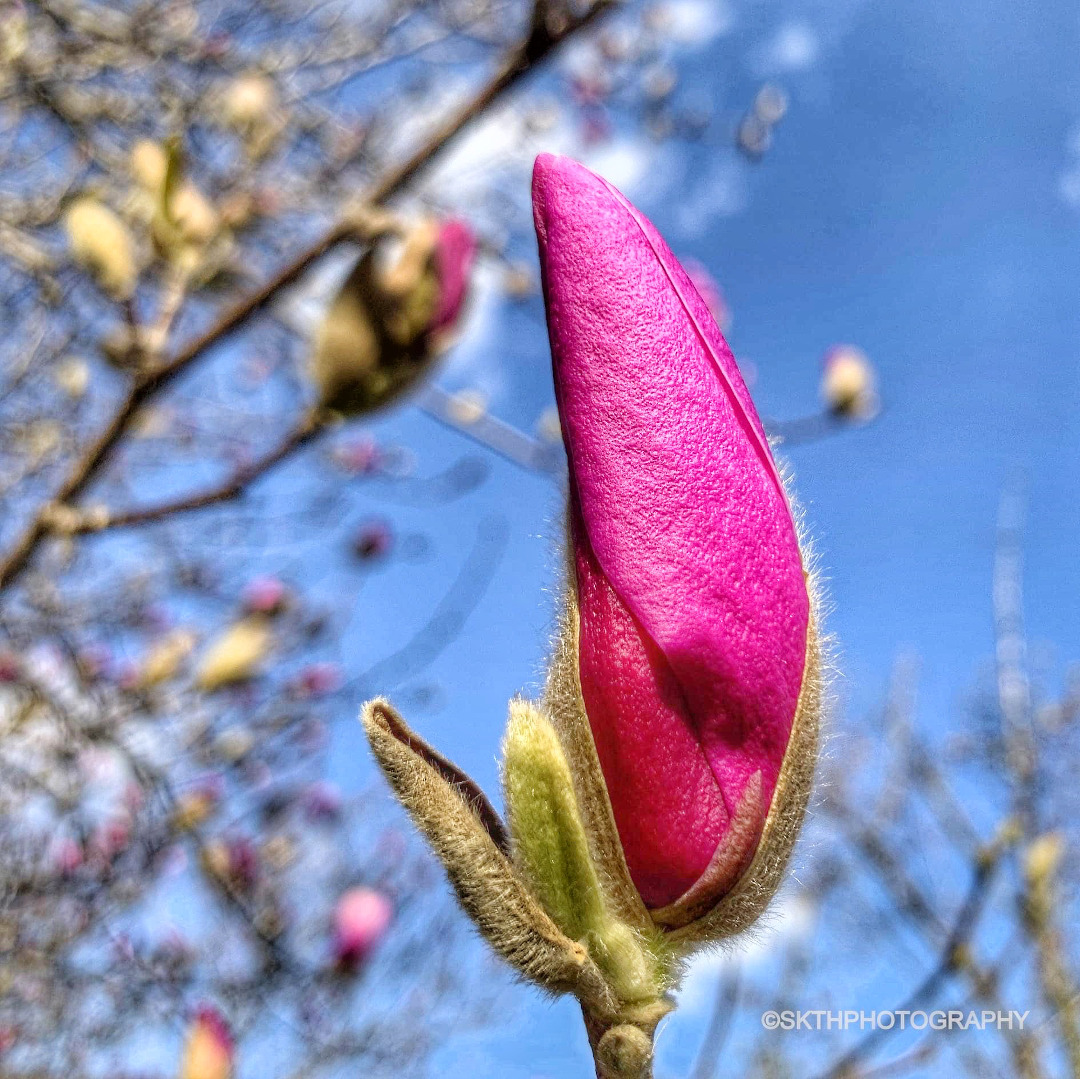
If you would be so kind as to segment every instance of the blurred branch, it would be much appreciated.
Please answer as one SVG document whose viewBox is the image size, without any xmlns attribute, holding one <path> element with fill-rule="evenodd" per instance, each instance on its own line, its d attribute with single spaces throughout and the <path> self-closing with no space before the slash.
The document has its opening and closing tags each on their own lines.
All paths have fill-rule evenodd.
<svg viewBox="0 0 1080 1079">
<path fill-rule="evenodd" d="M 997 842 L 977 859 L 968 891 L 940 953 L 938 961 L 930 973 L 903 1002 L 890 1010 L 895 1013 L 917 1011 L 934 999 L 945 982 L 961 969 L 963 954 L 975 930 L 1001 860 L 1002 844 Z M 895 1031 L 895 1027 L 887 1029 L 877 1028 L 873 1029 L 821 1075 L 821 1079 L 845 1079 L 853 1075 L 858 1064 L 865 1059 Z"/>
<path fill-rule="evenodd" d="M 65 535 L 78 535 L 141 525 L 162 520 L 175 515 L 209 507 L 237 499 L 254 483 L 297 451 L 317 438 L 326 428 L 326 418 L 317 408 L 306 411 L 296 424 L 276 446 L 253 461 L 237 469 L 222 483 L 174 500 L 139 509 L 113 511 L 105 507 L 90 507 L 84 510 L 55 505 L 50 525 L 54 532 Z"/>
<path fill-rule="evenodd" d="M 229 337 L 321 257 L 355 232 L 351 213 L 346 213 L 312 244 L 258 288 L 220 315 L 208 328 L 181 347 L 173 357 L 156 368 L 137 374 L 111 420 L 76 461 L 52 500 L 40 508 L 0 561 L 0 590 L 17 579 L 44 538 L 50 533 L 50 506 L 72 502 L 86 490 L 129 427 L 141 407 L 214 346 Z M 567 39 L 614 5 L 614 0 L 597 0 L 576 15 L 550 0 L 536 0 L 528 35 L 508 53 L 492 77 L 460 108 L 434 130 L 410 158 L 377 181 L 362 200 L 369 204 L 382 203 L 398 192 L 448 145 L 450 141 Z"/>
<path fill-rule="evenodd" d="M 714 1004 L 705 1036 L 690 1074 L 690 1079 L 714 1079 L 720 1062 L 720 1058 L 732 1024 L 738 999 L 740 984 L 740 967 L 734 966 L 723 974 L 718 983 Z"/>
<path fill-rule="evenodd" d="M 531 437 L 510 424 L 487 414 L 478 416 L 469 422 L 464 422 L 456 416 L 455 396 L 430 383 L 420 390 L 416 400 L 420 408 L 439 422 L 455 430 L 513 463 L 532 471 L 553 475 L 561 474 L 562 453 L 559 446 Z"/>
</svg>

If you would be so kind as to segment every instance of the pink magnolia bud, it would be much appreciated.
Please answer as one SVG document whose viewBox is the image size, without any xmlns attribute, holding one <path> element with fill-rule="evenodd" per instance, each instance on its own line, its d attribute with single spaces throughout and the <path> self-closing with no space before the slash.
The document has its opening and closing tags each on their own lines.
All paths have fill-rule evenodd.
<svg viewBox="0 0 1080 1079">
<path fill-rule="evenodd" d="M 814 738 L 794 737 L 806 685 L 815 715 L 800 724 L 816 731 L 817 650 L 806 573 L 789 500 L 753 403 L 707 304 L 653 226 L 615 188 L 574 161 L 542 154 L 535 163 L 533 195 L 558 405 L 570 468 L 570 518 L 576 598 L 575 673 L 627 871 L 654 922 L 680 927 L 708 914 L 721 899 L 755 879 L 755 914 L 739 913 L 739 927 L 758 913 L 775 887 L 798 830 L 813 770 Z"/>
<path fill-rule="evenodd" d="M 69 877 L 75 874 L 84 863 L 84 853 L 82 848 L 76 840 L 69 836 L 62 836 L 54 842 L 51 849 L 51 861 L 54 869 L 57 874 L 64 877 Z"/>
<path fill-rule="evenodd" d="M 393 910 L 390 900 L 380 892 L 364 887 L 354 887 L 341 895 L 334 913 L 334 954 L 337 964 L 343 969 L 352 970 L 365 960 L 384 937 L 393 917 Z"/>
<path fill-rule="evenodd" d="M 185 1049 L 180 1079 L 230 1079 L 233 1070 L 234 1042 L 225 1020 L 215 1008 L 209 1005 L 203 1005 L 197 1011 L 189 1031 Z"/>
<path fill-rule="evenodd" d="M 438 296 L 430 327 L 432 333 L 441 333 L 452 328 L 459 316 L 465 300 L 476 249 L 475 239 L 469 226 L 461 219 L 451 218 L 440 223 L 433 256 L 435 273 L 438 281 Z"/>
<path fill-rule="evenodd" d="M 338 664 L 323 661 L 307 664 L 297 675 L 293 682 L 294 692 L 303 697 L 320 697 L 334 692 L 341 687 L 343 680 L 343 672 Z"/>
<path fill-rule="evenodd" d="M 288 594 L 287 588 L 281 580 L 272 576 L 262 576 L 253 579 L 246 586 L 243 592 L 243 604 L 246 610 L 265 614 L 274 614 L 279 612 L 286 602 Z"/>
</svg>

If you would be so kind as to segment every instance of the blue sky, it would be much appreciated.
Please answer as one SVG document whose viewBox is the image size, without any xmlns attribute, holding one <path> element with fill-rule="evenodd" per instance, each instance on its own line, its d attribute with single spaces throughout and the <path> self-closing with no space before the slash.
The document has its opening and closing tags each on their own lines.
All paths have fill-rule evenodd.
<svg viewBox="0 0 1080 1079">
<path fill-rule="evenodd" d="M 621 135 L 586 160 L 626 189 L 681 254 L 695 256 L 720 280 L 733 310 L 732 348 L 760 372 L 753 392 L 762 413 L 783 419 L 815 409 L 821 353 L 837 341 L 865 348 L 878 369 L 885 410 L 874 424 L 788 453 L 829 585 L 842 672 L 831 753 L 843 754 L 844 731 L 871 721 L 898 654 L 921 657 L 919 720 L 936 731 L 964 723 L 964 699 L 993 654 L 990 596 L 995 517 L 1004 482 L 1019 475 L 1026 495 L 1026 615 L 1033 642 L 1050 642 L 1057 672 L 1080 657 L 1079 477 L 1075 412 L 1080 399 L 1080 64 L 1080 8 L 1063 2 L 760 3 L 720 7 L 694 24 L 677 59 L 681 93 L 737 114 L 766 76 L 779 81 L 792 102 L 765 160 L 755 168 L 737 160 L 724 137 L 693 147 Z M 494 581 L 460 635 L 424 675 L 442 686 L 438 706 L 410 714 L 416 725 L 490 790 L 497 788 L 496 754 L 509 696 L 536 687 L 551 621 L 560 495 L 553 481 L 495 460 L 490 480 L 470 497 L 440 510 L 433 558 L 409 573 L 371 579 L 343 647 L 350 655 L 375 658 L 406 639 L 460 566 L 482 520 L 505 517 L 509 544 Z M 525 307 L 485 301 L 440 378 L 446 387 L 484 386 L 495 414 L 529 429 L 552 399 L 546 339 L 537 302 Z M 545 1076 L 584 1073 L 588 1053 L 572 1006 L 508 988 L 509 1026 L 473 1035 L 449 1050 L 450 1072 L 466 1065 L 474 1075 Z M 378 421 L 380 435 L 413 447 L 429 471 L 469 445 L 413 408 Z M 358 726 L 339 726 L 334 767 L 347 786 L 371 779 Z M 664 1035 L 661 1061 L 682 1072 L 701 1025 L 694 1009 Z M 392 510 L 399 529 L 431 528 L 431 509 Z M 683 14 L 702 16 L 705 7 L 682 4 Z M 565 133 L 554 132 L 552 147 L 565 149 Z M 520 197 L 525 207 L 527 174 L 520 173 Z"/>
</svg>

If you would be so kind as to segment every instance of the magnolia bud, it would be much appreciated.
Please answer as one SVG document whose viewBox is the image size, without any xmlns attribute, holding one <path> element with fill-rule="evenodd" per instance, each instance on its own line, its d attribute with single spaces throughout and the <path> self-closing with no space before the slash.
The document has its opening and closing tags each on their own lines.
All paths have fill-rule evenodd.
<svg viewBox="0 0 1080 1079">
<path fill-rule="evenodd" d="M 279 613 L 285 606 L 288 600 L 288 588 L 279 578 L 271 576 L 261 576 L 250 581 L 244 589 L 242 599 L 243 605 L 247 611 L 270 615 Z"/>
<path fill-rule="evenodd" d="M 92 196 L 80 196 L 68 207 L 65 217 L 65 224 L 72 255 L 95 279 L 101 288 L 116 299 L 125 300 L 134 294 L 138 273 L 134 241 L 128 228 L 115 212 Z"/>
<path fill-rule="evenodd" d="M 199 1008 L 189 1030 L 179 1079 L 231 1079 L 233 1071 L 234 1043 L 226 1022 L 218 1011 L 211 1006 L 205 1005 Z"/>
<path fill-rule="evenodd" d="M 195 648 L 197 638 L 190 630 L 178 629 L 167 634 L 154 644 L 143 661 L 136 683 L 143 688 L 161 684 L 174 678 L 187 658 Z"/>
<path fill-rule="evenodd" d="M 878 405 L 873 368 L 864 352 L 852 345 L 840 345 L 830 348 L 824 356 L 821 394 L 829 409 L 837 416 L 859 419 L 870 419 L 876 413 Z"/>
<path fill-rule="evenodd" d="M 247 153 L 253 158 L 260 158 L 270 150 L 284 127 L 284 119 L 279 108 L 279 100 L 276 86 L 268 76 L 257 74 L 247 74 L 236 79 L 223 89 L 220 102 L 222 120 L 243 139 Z"/>
<path fill-rule="evenodd" d="M 652 225 L 611 186 L 573 161 L 542 155 L 535 164 L 533 197 L 559 416 L 569 467 L 570 580 L 563 624 L 541 705 L 513 701 L 503 749 L 508 830 L 474 781 L 409 728 L 384 699 L 368 702 L 361 718 L 382 771 L 443 862 L 463 907 L 495 950 L 523 975 L 552 992 L 573 992 L 581 1003 L 600 1077 L 649 1075 L 655 1026 L 672 1005 L 664 995 L 678 979 L 680 960 L 694 948 L 744 930 L 762 913 L 780 882 L 801 825 L 815 768 L 821 691 L 817 598 L 787 491 L 745 385 L 707 304 Z"/>
<path fill-rule="evenodd" d="M 199 666 L 196 681 L 199 688 L 209 692 L 228 685 L 248 680 L 257 674 L 272 645 L 273 638 L 269 620 L 264 614 L 252 613 L 234 624 L 209 646 Z"/>
<path fill-rule="evenodd" d="M 333 945 L 335 961 L 341 969 L 353 971 L 365 960 L 384 938 L 393 918 L 393 908 L 389 899 L 380 892 L 364 887 L 355 887 L 344 893 L 337 902 L 333 918 Z"/>
<path fill-rule="evenodd" d="M 57 386 L 72 399 L 79 399 L 84 396 L 89 385 L 90 371 L 85 361 L 77 357 L 66 357 L 57 367 L 54 372 L 54 380 Z"/>
<path fill-rule="evenodd" d="M 608 862 L 604 869 L 646 908 L 652 921 L 677 937 L 711 938 L 740 930 L 760 913 L 775 889 L 798 832 L 814 771 L 820 676 L 814 597 L 788 496 L 739 370 L 704 300 L 654 228 L 620 193 L 577 163 L 544 155 L 535 163 L 534 202 L 558 402 L 570 468 L 571 593 L 563 638 L 547 698 L 564 734 L 587 822 Z"/>
<path fill-rule="evenodd" d="M 1058 832 L 1050 832 L 1039 836 L 1033 840 L 1024 853 L 1024 872 L 1029 885 L 1034 888 L 1042 887 L 1048 882 L 1053 880 L 1056 875 L 1065 850 L 1064 837 Z"/>
<path fill-rule="evenodd" d="M 413 386 L 441 351 L 462 310 L 475 248 L 470 232 L 462 222 L 451 220 L 441 223 L 425 221 L 413 227 L 401 242 L 386 236 L 377 239 L 357 263 L 335 297 L 315 337 L 311 367 L 324 406 L 348 413 L 366 413 L 387 403 Z"/>
<path fill-rule="evenodd" d="M 221 217 L 211 203 L 185 174 L 178 140 L 172 139 L 164 146 L 151 140 L 144 139 L 136 142 L 131 151 L 130 168 L 140 192 L 136 204 L 150 224 L 155 245 L 162 254 L 187 269 L 195 269 L 203 259 L 207 247 L 221 232 Z"/>
<path fill-rule="evenodd" d="M 224 120 L 242 133 L 254 126 L 266 122 L 277 104 L 277 93 L 272 81 L 266 76 L 252 74 L 238 77 L 225 88 L 222 98 Z"/>
</svg>

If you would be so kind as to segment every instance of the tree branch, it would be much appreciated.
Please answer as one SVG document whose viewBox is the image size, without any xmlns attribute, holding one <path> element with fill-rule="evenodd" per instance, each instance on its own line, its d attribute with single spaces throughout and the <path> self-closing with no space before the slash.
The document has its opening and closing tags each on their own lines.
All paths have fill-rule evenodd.
<svg viewBox="0 0 1080 1079">
<path fill-rule="evenodd" d="M 326 429 L 326 419 L 319 409 L 310 409 L 277 445 L 253 461 L 236 469 L 231 476 L 221 483 L 158 505 L 121 511 L 111 511 L 106 507 L 91 506 L 83 510 L 53 505 L 49 525 L 52 531 L 65 535 L 78 535 L 136 526 L 158 521 L 177 514 L 205 508 L 238 498 L 256 481 L 298 450 L 318 437 Z"/>
<path fill-rule="evenodd" d="M 50 521 L 57 505 L 66 505 L 82 495 L 129 427 L 140 408 L 215 345 L 229 337 L 332 248 L 353 235 L 352 217 L 347 213 L 263 285 L 222 313 L 208 328 L 181 347 L 173 357 L 156 368 L 137 375 L 110 421 L 76 461 L 54 497 L 39 509 L 0 561 L 0 591 L 10 585 L 23 572 L 41 542 L 51 532 Z M 596 0 L 580 14 L 571 14 L 549 0 L 536 0 L 527 37 L 510 51 L 490 80 L 430 135 L 411 157 L 391 170 L 366 193 L 366 203 L 380 204 L 399 192 L 451 142 L 456 136 L 568 38 L 615 5 L 616 0 Z"/>
<path fill-rule="evenodd" d="M 963 952 L 975 929 L 1001 858 L 1001 845 L 997 843 L 978 859 L 968 891 L 933 969 L 903 1002 L 891 1010 L 895 1013 L 916 1011 L 932 1001 L 945 981 L 960 969 Z M 821 1079 L 845 1079 L 855 1074 L 855 1067 L 898 1028 L 894 1027 L 886 1029 L 874 1028 L 823 1074 Z"/>
</svg>

